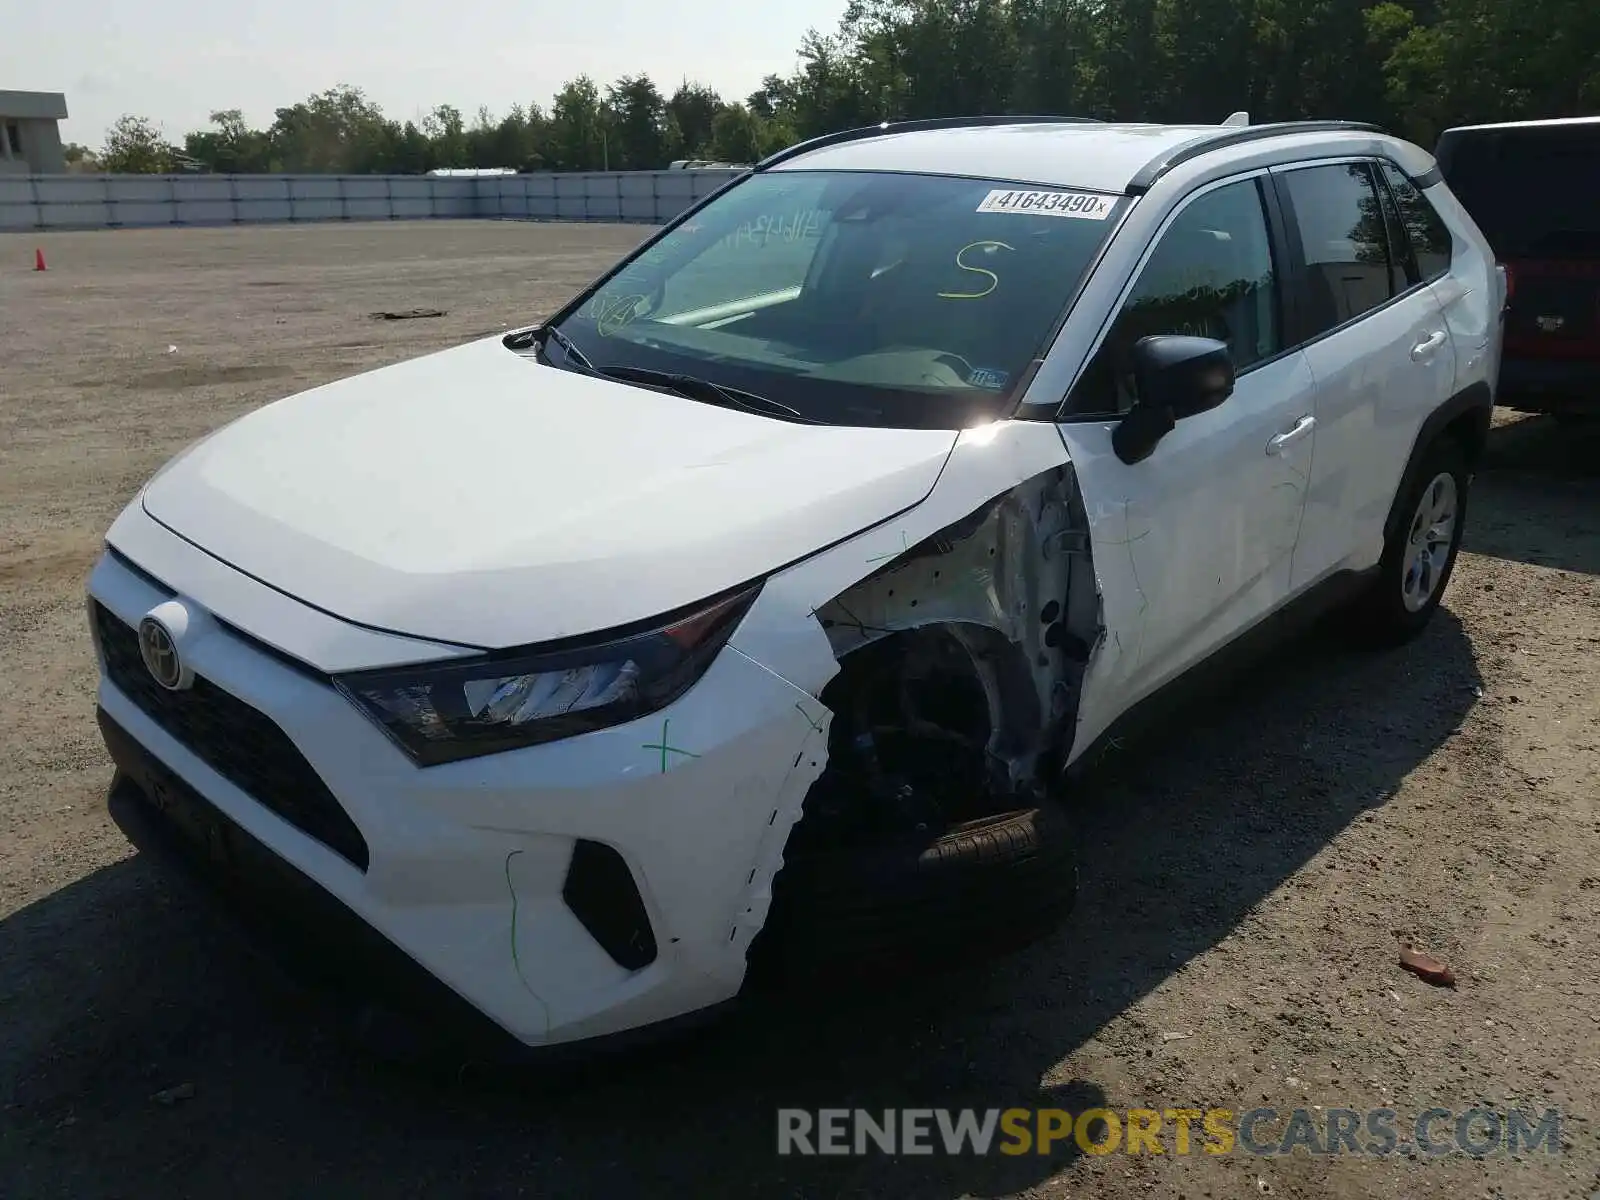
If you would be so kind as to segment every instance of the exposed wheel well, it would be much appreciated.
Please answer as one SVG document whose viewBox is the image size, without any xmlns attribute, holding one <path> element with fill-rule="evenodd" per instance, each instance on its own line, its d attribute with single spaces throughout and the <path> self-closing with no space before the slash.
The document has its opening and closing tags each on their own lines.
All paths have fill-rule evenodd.
<svg viewBox="0 0 1600 1200">
<path fill-rule="evenodd" d="M 1032 785 L 1032 748 L 1040 720 L 1028 665 L 1021 652 L 993 628 L 951 621 L 900 631 L 860 647 L 842 658 L 841 669 L 820 696 L 834 715 L 829 734 L 828 765 L 807 796 L 805 814 L 793 835 L 792 852 L 917 828 L 935 830 L 1005 808 Z M 1026 763 L 1024 779 L 1015 774 Z"/>
</svg>

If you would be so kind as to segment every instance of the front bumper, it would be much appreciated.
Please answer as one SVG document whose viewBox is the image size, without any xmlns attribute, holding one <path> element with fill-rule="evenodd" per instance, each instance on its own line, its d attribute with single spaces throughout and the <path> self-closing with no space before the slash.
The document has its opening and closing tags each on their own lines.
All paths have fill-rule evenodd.
<svg viewBox="0 0 1600 1200">
<path fill-rule="evenodd" d="M 430 1046 L 457 1050 L 469 1058 L 497 1063 L 512 1061 L 531 1051 L 365 922 L 321 886 L 262 844 L 161 764 L 100 708 L 97 717 L 103 739 L 118 771 L 107 801 L 113 820 L 141 853 L 160 856 L 165 864 L 185 869 L 231 905 L 235 914 L 298 967 L 309 968 L 319 981 L 332 982 L 385 1012 L 403 1014 L 413 1028 L 427 1030 Z"/>
<path fill-rule="evenodd" d="M 99 703 L 108 746 L 124 774 L 175 809 L 201 812 L 203 828 L 221 828 L 235 860 L 278 862 L 324 905 L 331 904 L 524 1046 L 541 1047 L 615 1034 L 684 1016 L 733 998 L 743 982 L 746 950 L 763 923 L 787 834 L 824 759 L 827 714 L 816 701 L 741 653 L 726 648 L 698 684 L 665 711 L 637 722 L 525 750 L 419 770 L 318 673 L 208 614 L 184 587 L 182 558 L 164 560 L 161 582 L 107 553 L 89 579 L 90 612 L 101 669 Z M 176 593 L 205 622 L 203 634 L 184 646 L 198 684 L 172 709 L 129 672 L 123 639 L 143 615 Z"/>
</svg>

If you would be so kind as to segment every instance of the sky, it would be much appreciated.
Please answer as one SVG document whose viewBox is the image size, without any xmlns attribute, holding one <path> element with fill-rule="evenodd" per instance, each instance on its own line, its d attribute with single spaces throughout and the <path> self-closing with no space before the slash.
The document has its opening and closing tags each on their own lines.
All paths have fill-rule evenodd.
<svg viewBox="0 0 1600 1200">
<path fill-rule="evenodd" d="M 63 140 L 99 148 L 109 125 L 125 112 L 150 117 L 174 140 L 207 125 L 210 111 L 239 107 L 252 127 L 270 125 L 274 110 L 341 83 L 359 87 L 394 119 L 416 119 L 438 104 L 454 104 L 471 120 L 481 104 L 500 116 L 515 102 L 546 106 L 565 81 L 586 72 L 603 85 L 625 75 L 648 73 L 668 95 L 684 78 L 709 84 L 729 99 L 744 98 L 766 74 L 790 72 L 806 29 L 834 30 L 846 0 L 442 0 L 276 0 L 20 0 L 10 5 L 0 38 L 0 89 L 65 92 L 69 116 L 61 128 Z"/>
</svg>

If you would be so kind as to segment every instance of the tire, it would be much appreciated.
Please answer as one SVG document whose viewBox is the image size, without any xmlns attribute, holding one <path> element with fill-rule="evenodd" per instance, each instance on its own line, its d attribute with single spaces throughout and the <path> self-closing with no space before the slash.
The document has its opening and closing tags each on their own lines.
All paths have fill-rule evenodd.
<svg viewBox="0 0 1600 1200">
<path fill-rule="evenodd" d="M 966 963 L 1027 945 L 1052 930 L 1072 909 L 1077 893 L 1077 864 L 1067 816 L 1055 806 L 1047 805 L 994 815 L 952 827 L 931 843 L 905 840 L 817 852 L 785 865 L 777 877 L 769 917 L 750 954 L 752 982 L 760 985 L 826 977 L 871 977 L 938 966 L 955 959 Z"/>
<path fill-rule="evenodd" d="M 1465 524 L 1470 474 L 1466 453 L 1458 440 L 1448 435 L 1436 439 L 1423 454 L 1415 471 L 1407 473 L 1376 578 L 1355 609 L 1356 631 L 1362 640 L 1374 646 L 1398 646 L 1418 636 L 1436 611 L 1453 572 Z M 1427 530 L 1438 532 L 1443 520 L 1426 523 L 1429 513 L 1440 517 L 1447 506 L 1452 517 L 1447 536 L 1429 543 Z M 1420 533 L 1433 551 L 1419 555 L 1413 550 L 1413 539 Z"/>
</svg>

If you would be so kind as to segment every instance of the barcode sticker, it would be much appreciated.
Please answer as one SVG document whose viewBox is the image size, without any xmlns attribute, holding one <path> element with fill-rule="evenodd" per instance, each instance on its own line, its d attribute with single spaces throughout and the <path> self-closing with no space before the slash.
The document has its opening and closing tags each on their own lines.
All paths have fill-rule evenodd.
<svg viewBox="0 0 1600 1200">
<path fill-rule="evenodd" d="M 1062 191 L 996 189 L 989 192 L 975 211 L 982 213 L 1023 213 L 1095 220 L 1103 220 L 1109 215 L 1115 205 L 1115 197 L 1103 194 Z"/>
</svg>

